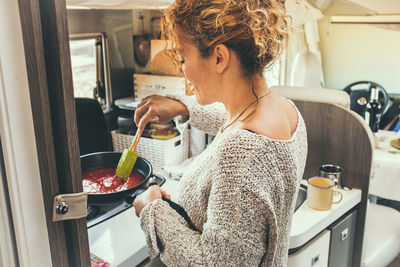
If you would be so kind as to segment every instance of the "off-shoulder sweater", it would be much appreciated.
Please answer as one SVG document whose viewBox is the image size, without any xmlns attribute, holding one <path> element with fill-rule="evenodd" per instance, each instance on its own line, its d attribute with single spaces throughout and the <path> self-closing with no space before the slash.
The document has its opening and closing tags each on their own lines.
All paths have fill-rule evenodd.
<svg viewBox="0 0 400 267">
<path fill-rule="evenodd" d="M 213 141 L 195 160 L 181 179 L 179 191 L 179 204 L 185 209 L 197 230 L 190 229 L 184 219 L 164 201 L 160 199 L 149 203 L 140 213 L 141 226 L 145 233 L 150 259 L 160 256 L 161 261 L 168 266 L 286 266 L 287 262 L 290 228 L 298 190 L 305 166 L 307 150 L 306 128 L 301 115 L 297 109 L 298 119 L 297 127 L 290 140 L 276 140 L 242 129 L 227 129 L 222 134 L 219 130 L 227 118 L 226 113 L 222 104 L 200 106 L 192 96 L 178 99 L 188 107 L 190 124 L 197 128 L 216 135 Z"/>
</svg>

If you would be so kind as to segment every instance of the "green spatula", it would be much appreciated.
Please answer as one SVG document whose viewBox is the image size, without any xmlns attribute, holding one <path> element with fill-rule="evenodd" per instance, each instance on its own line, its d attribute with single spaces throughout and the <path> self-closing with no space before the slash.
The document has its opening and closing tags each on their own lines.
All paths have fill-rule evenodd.
<svg viewBox="0 0 400 267">
<path fill-rule="evenodd" d="M 138 129 L 137 131 L 132 144 L 128 151 L 128 149 L 124 149 L 123 153 L 122 154 L 117 167 L 116 172 L 117 177 L 118 177 L 125 182 L 127 181 L 132 171 L 138 156 L 138 154 L 135 150 L 137 146 L 139 140 L 142 134 L 143 130 L 139 131 Z"/>
</svg>

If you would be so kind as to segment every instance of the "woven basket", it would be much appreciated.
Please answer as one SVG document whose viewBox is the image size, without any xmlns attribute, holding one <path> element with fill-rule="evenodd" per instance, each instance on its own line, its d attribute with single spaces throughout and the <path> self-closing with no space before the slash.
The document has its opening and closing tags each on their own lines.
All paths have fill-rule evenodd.
<svg viewBox="0 0 400 267">
<path fill-rule="evenodd" d="M 189 134 L 187 129 L 182 132 L 184 133 L 167 140 L 161 140 L 143 137 L 140 140 L 136 149 L 139 155 L 149 161 L 156 172 L 162 170 L 164 166 L 173 166 L 178 164 L 188 158 L 189 150 Z M 119 133 L 116 131 L 111 131 L 114 151 L 121 152 L 125 149 L 130 147 L 133 141 L 134 137 L 133 135 L 127 135 Z"/>
</svg>

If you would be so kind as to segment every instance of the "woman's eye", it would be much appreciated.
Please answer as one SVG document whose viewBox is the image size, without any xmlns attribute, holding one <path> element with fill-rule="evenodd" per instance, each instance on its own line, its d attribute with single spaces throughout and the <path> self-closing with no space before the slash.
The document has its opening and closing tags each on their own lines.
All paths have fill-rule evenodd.
<svg viewBox="0 0 400 267">
<path fill-rule="evenodd" d="M 184 59 L 180 59 L 179 62 L 180 64 L 184 64 L 185 62 L 185 60 Z"/>
</svg>

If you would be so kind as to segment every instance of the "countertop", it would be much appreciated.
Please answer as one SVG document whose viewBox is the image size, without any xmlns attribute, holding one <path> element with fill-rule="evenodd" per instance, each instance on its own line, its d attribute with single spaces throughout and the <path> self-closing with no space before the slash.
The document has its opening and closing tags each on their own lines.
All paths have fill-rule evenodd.
<svg viewBox="0 0 400 267">
<path fill-rule="evenodd" d="M 140 228 L 139 219 L 136 215 L 133 208 L 129 208 L 118 215 L 89 229 L 88 228 L 90 251 L 108 262 L 113 266 L 118 266 L 122 267 L 127 266 L 131 267 L 135 266 L 148 257 L 144 233 Z M 308 207 L 305 201 L 296 212 L 293 217 L 289 248 L 296 248 L 303 245 L 361 201 L 361 191 L 356 189 L 352 190 L 340 190 L 343 194 L 343 200 L 338 204 L 334 204 L 332 209 L 328 211 L 320 211 L 314 210 Z M 172 200 L 176 201 L 179 180 L 167 179 L 162 188 L 171 195 Z"/>
<path fill-rule="evenodd" d="M 321 211 L 310 208 L 305 201 L 295 213 L 293 217 L 290 235 L 289 249 L 297 248 L 302 246 L 348 211 L 358 204 L 361 200 L 361 190 L 356 189 L 348 190 L 340 189 L 339 191 L 343 194 L 343 198 L 340 203 L 332 205 L 332 209 L 327 211 Z M 307 184 L 303 179 L 302 183 Z"/>
<path fill-rule="evenodd" d="M 141 102 L 139 101 L 135 101 L 133 97 L 123 97 L 125 98 L 120 98 L 116 100 L 115 100 L 114 104 L 118 107 L 122 109 L 133 110 L 135 110 L 137 105 Z"/>
</svg>

